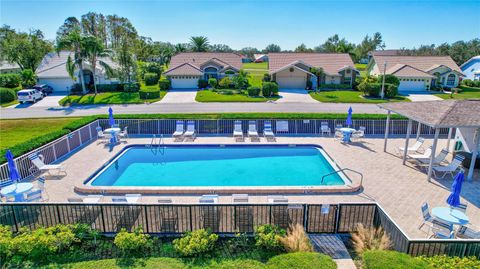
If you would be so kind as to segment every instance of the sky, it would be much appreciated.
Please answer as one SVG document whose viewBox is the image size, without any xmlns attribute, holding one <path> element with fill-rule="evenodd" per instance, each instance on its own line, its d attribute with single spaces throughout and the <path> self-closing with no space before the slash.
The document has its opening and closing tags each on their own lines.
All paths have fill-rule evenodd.
<svg viewBox="0 0 480 269">
<path fill-rule="evenodd" d="M 460 40 L 469 40 L 480 37 L 480 0 L 464 1 L 459 0 L 401 1 L 384 0 L 370 1 L 313 1 L 236 0 L 238 1 L 203 0 L 151 1 L 135 0 L 58 0 L 54 1 L 44 0 L 29 1 L 11 0 L 0 0 L 0 23 L 9 25 L 14 29 L 25 31 L 34 28 L 42 30 L 48 39 L 54 40 L 56 31 L 67 17 L 74 16 L 78 18 L 89 11 L 98 12 L 108 15 L 113 14 L 128 18 L 136 28 L 140 35 L 150 37 L 155 41 L 168 41 L 174 43 L 186 43 L 191 36 L 203 35 L 208 37 L 211 44 L 226 44 L 235 49 L 251 46 L 262 49 L 271 43 L 279 44 L 282 49 L 293 49 L 301 43 L 311 47 L 321 44 L 330 36 L 337 34 L 351 42 L 359 44 L 366 34 L 381 33 L 388 49 L 417 47 L 422 44 L 438 44 L 446 42 L 450 43 Z"/>
</svg>

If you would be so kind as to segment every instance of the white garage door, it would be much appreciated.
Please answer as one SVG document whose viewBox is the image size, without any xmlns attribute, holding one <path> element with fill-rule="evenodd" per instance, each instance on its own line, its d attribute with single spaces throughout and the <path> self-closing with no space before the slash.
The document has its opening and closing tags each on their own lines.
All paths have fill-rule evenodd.
<svg viewBox="0 0 480 269">
<path fill-rule="evenodd" d="M 73 84 L 73 83 L 71 79 L 61 78 L 49 78 L 47 79 L 39 79 L 39 84 L 46 84 L 52 87 L 54 92 L 68 93 Z"/>
<path fill-rule="evenodd" d="M 424 81 L 410 81 L 412 80 L 407 81 L 401 80 L 400 83 L 399 87 L 399 91 L 403 92 L 414 91 L 422 91 L 426 90 Z"/>
<path fill-rule="evenodd" d="M 186 76 L 188 77 L 172 77 L 171 80 L 171 88 L 174 89 L 197 89 L 198 87 L 198 78 L 194 77 L 190 77 Z"/>
<path fill-rule="evenodd" d="M 296 89 L 305 89 L 306 87 L 306 76 L 280 76 L 276 78 L 276 80 L 279 86 L 279 88 Z"/>
</svg>

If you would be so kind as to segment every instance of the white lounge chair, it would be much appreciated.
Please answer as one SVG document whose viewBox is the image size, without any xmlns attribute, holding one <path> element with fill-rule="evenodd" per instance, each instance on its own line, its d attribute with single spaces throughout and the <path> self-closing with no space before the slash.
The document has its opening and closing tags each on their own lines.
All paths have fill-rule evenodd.
<svg viewBox="0 0 480 269">
<path fill-rule="evenodd" d="M 264 128 L 263 132 L 264 136 L 265 137 L 267 141 L 274 141 L 276 140 L 275 137 L 272 127 L 272 125 L 271 121 L 265 121 L 264 124 Z"/>
<path fill-rule="evenodd" d="M 450 163 L 446 166 L 433 166 L 432 169 L 434 176 L 437 177 L 437 173 L 443 173 L 442 177 L 440 178 L 444 178 L 447 174 L 450 174 L 452 178 L 454 177 L 454 173 L 459 169 L 465 157 L 461 155 L 456 155 L 452 162 Z"/>
<path fill-rule="evenodd" d="M 416 152 L 420 150 L 425 140 L 421 137 L 420 136 L 413 146 L 409 147 L 408 146 L 407 153 L 408 155 L 408 152 Z M 401 154 L 403 153 L 405 148 L 403 147 L 398 147 L 398 153 Z"/>
<path fill-rule="evenodd" d="M 321 122 L 321 126 L 320 130 L 322 135 L 327 134 L 329 137 L 331 134 L 331 130 L 329 126 L 328 127 L 328 122 Z"/>
<path fill-rule="evenodd" d="M 184 121 L 178 120 L 180 121 L 176 121 L 176 127 L 175 131 L 172 135 L 172 137 L 176 140 L 174 141 L 180 140 L 182 139 L 184 132 Z"/>
<path fill-rule="evenodd" d="M 195 123 L 194 121 L 188 121 L 187 124 L 187 129 L 183 135 L 183 136 L 186 140 L 187 138 L 193 141 L 196 138 Z"/>
<path fill-rule="evenodd" d="M 96 203 L 100 202 L 100 200 L 104 197 L 101 195 L 87 195 L 86 197 L 82 198 L 83 201 L 81 202 L 86 203 Z"/>
<path fill-rule="evenodd" d="M 33 154 L 29 156 L 29 157 L 32 163 L 42 172 L 47 171 L 50 175 L 52 170 L 53 170 L 57 171 L 57 175 L 60 175 L 60 173 L 64 173 L 62 174 L 67 175 L 67 173 L 63 165 L 46 165 L 43 161 L 44 158 L 43 155 L 39 154 Z"/>
<path fill-rule="evenodd" d="M 456 234 L 456 235 L 458 238 L 467 239 L 480 239 L 480 230 L 479 232 L 477 228 L 474 228 L 468 227 L 461 225 L 458 230 Z"/>
<path fill-rule="evenodd" d="M 218 202 L 218 195 L 202 195 L 199 201 L 202 204 L 217 204 Z"/>
<path fill-rule="evenodd" d="M 249 202 L 249 198 L 248 194 L 232 194 L 232 202 L 235 203 L 247 203 Z"/>
<path fill-rule="evenodd" d="M 412 159 L 415 161 L 421 159 L 429 159 L 431 155 L 432 151 L 432 149 L 433 148 L 429 147 L 421 154 L 415 153 L 411 154 L 407 154 L 407 158 Z"/>
<path fill-rule="evenodd" d="M 125 142 L 128 137 L 128 126 L 125 126 L 123 131 L 118 134 L 119 138 L 124 140 L 125 140 Z"/>
<path fill-rule="evenodd" d="M 108 139 L 104 132 L 103 131 L 101 127 L 96 127 L 97 134 L 97 138 L 100 142 L 101 143 L 106 143 Z"/>
<path fill-rule="evenodd" d="M 25 201 L 28 202 L 38 202 L 42 201 L 42 191 L 38 189 L 36 190 L 31 191 L 27 193 L 26 194 Z"/>
<path fill-rule="evenodd" d="M 353 132 L 351 136 L 351 139 L 358 140 L 359 140 L 365 137 L 365 133 L 366 127 L 362 126 L 361 127 L 360 125 L 359 130 Z"/>
<path fill-rule="evenodd" d="M 127 194 L 123 197 L 112 197 L 112 202 L 117 203 L 127 203 L 131 204 L 134 203 L 138 203 L 141 197 L 141 194 Z"/>
<path fill-rule="evenodd" d="M 445 160 L 449 153 L 447 149 L 442 149 L 440 153 L 435 157 L 434 156 L 433 163 L 434 165 L 438 165 L 445 161 Z M 417 158 L 416 161 L 421 165 L 427 165 L 430 163 L 431 149 L 430 150 L 430 156 L 426 158 Z M 427 148 L 426 152 L 428 150 Z"/>
<path fill-rule="evenodd" d="M 244 141 L 244 135 L 242 127 L 242 125 L 241 121 L 235 121 L 234 124 L 233 136 L 236 142 L 237 141 Z"/>
<path fill-rule="evenodd" d="M 254 138 L 255 140 L 259 140 L 259 137 L 256 126 L 256 121 L 249 121 L 248 136 L 253 142 Z"/>
</svg>

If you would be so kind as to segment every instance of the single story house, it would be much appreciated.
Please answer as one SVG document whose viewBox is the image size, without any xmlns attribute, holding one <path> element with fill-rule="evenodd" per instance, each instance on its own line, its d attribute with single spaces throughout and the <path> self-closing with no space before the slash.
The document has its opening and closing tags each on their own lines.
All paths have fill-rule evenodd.
<svg viewBox="0 0 480 269">
<path fill-rule="evenodd" d="M 254 54 L 254 61 L 255 63 L 268 62 L 268 55 L 266 54 Z"/>
<path fill-rule="evenodd" d="M 234 75 L 238 73 L 242 66 L 242 55 L 237 53 L 222 53 L 200 52 L 190 52 L 186 53 L 181 53 L 172 57 L 169 67 L 163 74 L 171 81 L 171 89 L 194 89 L 198 88 L 198 80 L 203 79 L 207 80 L 210 78 L 220 79 L 226 76 Z"/>
<path fill-rule="evenodd" d="M 15 63 L 11 63 L 6 61 L 1 61 L 0 64 L 0 74 L 17 73 L 18 73 L 22 70 L 21 69 L 19 65 Z"/>
<path fill-rule="evenodd" d="M 324 74 L 320 79 L 320 84 L 349 84 L 351 86 L 359 72 L 355 69 L 354 64 L 349 54 L 343 53 L 269 53 L 269 74 L 271 75 L 272 81 L 276 81 L 280 88 L 299 89 L 305 89 L 308 81 L 312 82 L 314 88 L 317 84 L 317 76 L 311 72 L 311 68 L 322 69 Z"/>
<path fill-rule="evenodd" d="M 463 74 L 465 75 L 464 79 L 476 80 L 480 80 L 480 54 L 479 56 L 475 56 L 470 59 L 464 63 L 460 66 L 461 69 Z"/>
<path fill-rule="evenodd" d="M 452 88 L 458 86 L 459 82 L 464 75 L 459 67 L 450 56 L 408 56 L 390 55 L 378 54 L 374 52 L 367 67 L 367 74 L 376 76 L 386 74 L 390 74 L 395 76 L 400 79 L 399 91 L 404 92 L 409 92 L 430 90 L 433 86 Z"/>
<path fill-rule="evenodd" d="M 70 77 L 66 69 L 67 59 L 70 54 L 73 59 L 73 53 L 69 51 L 61 51 L 58 53 L 54 52 L 52 53 L 48 53 L 43 59 L 36 71 L 39 84 L 47 84 L 53 88 L 54 92 L 69 93 L 70 90 L 75 83 L 80 83 L 80 74 L 79 70 L 74 71 L 76 79 L 74 80 Z M 94 78 L 97 84 L 105 84 L 120 83 L 117 79 L 108 77 L 104 69 L 98 64 L 96 66 L 95 79 L 93 75 L 92 67 L 88 61 L 84 61 L 83 68 L 84 82 L 87 87 L 93 85 Z M 114 69 L 118 66 L 109 58 L 101 58 L 105 62 Z"/>
</svg>

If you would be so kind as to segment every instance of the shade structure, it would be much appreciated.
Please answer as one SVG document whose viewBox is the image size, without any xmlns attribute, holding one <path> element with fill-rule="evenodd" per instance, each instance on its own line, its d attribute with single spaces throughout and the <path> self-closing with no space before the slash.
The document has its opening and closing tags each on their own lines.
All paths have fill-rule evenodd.
<svg viewBox="0 0 480 269">
<path fill-rule="evenodd" d="M 113 115 L 113 111 L 111 107 L 110 107 L 108 111 L 109 113 L 109 124 L 112 128 L 115 123 L 114 117 Z"/>
<path fill-rule="evenodd" d="M 350 107 L 348 111 L 348 115 L 346 120 L 346 124 L 347 126 L 351 126 L 352 124 L 352 113 L 353 111 L 351 107 Z"/>
<path fill-rule="evenodd" d="M 460 203 L 460 195 L 462 186 L 464 179 L 464 172 L 460 171 L 455 177 L 451 190 L 452 192 L 447 199 L 447 203 L 451 206 L 453 207 L 457 207 Z"/>
<path fill-rule="evenodd" d="M 10 180 L 15 181 L 21 178 L 19 174 L 16 166 L 14 161 L 14 157 L 10 150 L 7 150 L 6 154 L 5 155 L 6 158 L 8 163 L 9 172 L 9 176 Z"/>
</svg>

